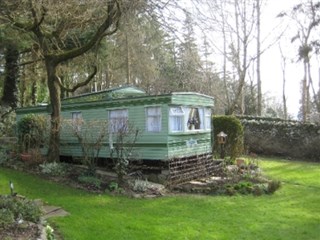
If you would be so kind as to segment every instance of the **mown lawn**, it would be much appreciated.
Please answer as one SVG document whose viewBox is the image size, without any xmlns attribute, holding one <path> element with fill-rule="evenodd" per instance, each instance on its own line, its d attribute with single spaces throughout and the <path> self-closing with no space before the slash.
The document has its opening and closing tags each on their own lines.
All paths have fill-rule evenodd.
<svg viewBox="0 0 320 240">
<path fill-rule="evenodd" d="M 250 196 L 200 196 L 190 195 L 170 196 L 154 199 L 131 199 L 127 197 L 91 194 L 44 180 L 37 177 L 7 169 L 0 169 L 0 193 L 5 194 L 9 193 L 8 183 L 10 179 L 14 182 L 16 191 L 30 198 L 41 198 L 49 204 L 63 207 L 66 211 L 71 212 L 70 216 L 52 219 L 51 223 L 61 232 L 66 240 L 111 239 L 223 239 L 233 240 L 264 239 L 281 240 L 290 239 L 309 240 L 320 239 L 320 164 L 279 160 L 263 159 L 260 163 L 266 174 L 283 182 L 282 188 L 273 195 L 267 195 L 258 197 Z"/>
</svg>

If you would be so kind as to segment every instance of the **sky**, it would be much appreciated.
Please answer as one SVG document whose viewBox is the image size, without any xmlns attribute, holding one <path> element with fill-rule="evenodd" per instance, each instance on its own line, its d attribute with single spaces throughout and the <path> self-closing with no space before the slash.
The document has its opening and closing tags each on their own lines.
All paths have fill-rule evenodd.
<svg viewBox="0 0 320 240">
<path fill-rule="evenodd" d="M 296 34 L 293 23 L 288 26 L 284 23 L 286 30 L 286 37 L 282 38 L 280 42 L 284 54 L 287 58 L 286 69 L 286 91 L 288 111 L 295 119 L 296 117 L 300 106 L 299 101 L 301 97 L 300 90 L 300 83 L 303 77 L 303 67 L 302 63 L 297 61 L 297 46 L 291 43 L 291 38 Z M 282 80 L 283 78 L 281 66 L 281 56 L 278 44 L 275 44 L 262 55 L 261 60 L 261 64 L 262 86 L 263 92 L 276 97 L 281 101 L 282 93 Z M 289 11 L 295 5 L 302 1 L 296 0 L 268 0 L 266 5 L 263 10 L 261 24 L 261 31 L 268 32 L 282 20 L 275 18 L 280 11 Z M 312 56 L 312 75 L 316 90 L 319 85 L 319 62 Z"/>
<path fill-rule="evenodd" d="M 286 66 L 286 87 L 285 89 L 287 100 L 288 113 L 296 120 L 300 105 L 299 103 L 300 97 L 300 84 L 303 77 L 303 67 L 302 63 L 297 61 L 298 48 L 297 43 L 291 44 L 291 38 L 298 32 L 294 29 L 295 25 L 291 23 L 283 18 L 277 18 L 277 15 L 281 12 L 289 12 L 295 5 L 308 0 L 263 0 L 264 5 L 261 11 L 261 40 L 264 41 L 261 47 L 262 50 L 267 49 L 261 56 L 261 71 L 262 91 L 267 98 L 277 99 L 277 103 L 282 104 L 282 93 L 283 89 L 282 84 L 283 75 L 281 66 L 282 62 L 278 43 L 272 44 L 283 30 L 286 37 L 282 37 L 280 43 L 282 50 L 287 59 Z M 319 85 L 319 62 L 313 57 L 312 63 L 313 77 L 313 81 L 317 90 Z M 194 14 L 199 15 L 199 9 L 196 1 L 185 0 L 181 0 Z M 221 38 L 207 32 L 210 44 L 219 45 L 221 50 Z M 200 37 L 199 44 L 200 45 L 204 42 L 201 39 L 204 33 L 199 32 L 196 34 Z M 221 59 L 213 58 L 215 63 L 219 64 L 220 60 Z M 201 9 L 200 11 L 204 12 L 207 10 Z"/>
</svg>

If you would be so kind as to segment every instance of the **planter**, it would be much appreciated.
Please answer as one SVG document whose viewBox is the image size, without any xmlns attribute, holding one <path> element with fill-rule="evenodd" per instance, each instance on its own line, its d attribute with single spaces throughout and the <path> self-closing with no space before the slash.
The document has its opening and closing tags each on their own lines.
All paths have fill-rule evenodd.
<svg viewBox="0 0 320 240">
<path fill-rule="evenodd" d="M 38 164 L 42 163 L 44 159 L 43 158 L 39 150 L 34 149 L 30 149 L 30 151 L 26 153 L 26 152 L 20 154 L 20 157 L 22 161 L 30 165 L 34 164 Z"/>
<path fill-rule="evenodd" d="M 236 159 L 236 164 L 239 168 L 240 167 L 245 165 L 245 160 L 243 159 Z"/>
<path fill-rule="evenodd" d="M 20 156 L 21 160 L 25 162 L 31 162 L 32 158 L 32 154 L 28 153 L 21 153 Z"/>
</svg>

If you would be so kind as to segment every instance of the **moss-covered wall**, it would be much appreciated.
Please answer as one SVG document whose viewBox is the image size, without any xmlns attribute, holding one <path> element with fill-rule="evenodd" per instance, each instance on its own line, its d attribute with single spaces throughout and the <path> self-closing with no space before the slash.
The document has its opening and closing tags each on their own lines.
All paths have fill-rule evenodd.
<svg viewBox="0 0 320 240">
<path fill-rule="evenodd" d="M 314 124 L 306 124 L 296 121 L 284 121 L 279 119 L 246 117 L 239 117 L 244 127 L 244 140 L 245 146 L 248 150 L 248 151 L 260 154 L 269 155 L 282 156 L 290 158 L 320 161 L 320 125 Z"/>
</svg>

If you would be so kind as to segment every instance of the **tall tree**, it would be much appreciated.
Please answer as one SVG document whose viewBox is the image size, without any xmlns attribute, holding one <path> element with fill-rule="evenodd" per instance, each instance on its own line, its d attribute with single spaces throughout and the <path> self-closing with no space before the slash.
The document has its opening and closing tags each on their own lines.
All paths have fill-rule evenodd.
<svg viewBox="0 0 320 240">
<path fill-rule="evenodd" d="M 73 91 L 91 81 L 96 72 L 96 67 L 91 75 L 84 81 L 71 88 L 67 88 L 63 86 L 57 72 L 60 65 L 62 63 L 80 56 L 92 49 L 105 36 L 115 33 L 121 15 L 120 4 L 117 0 L 111 0 L 106 2 L 93 0 L 87 1 L 78 1 L 58 2 L 50 0 L 40 1 L 29 0 L 25 1 L 18 1 L 5 0 L 0 2 L 1 20 L 21 32 L 30 32 L 44 60 L 47 74 L 47 82 L 50 98 L 50 103 L 52 108 L 51 117 L 50 146 L 48 155 L 49 161 L 59 161 L 60 129 L 61 103 L 60 96 L 62 88 L 69 91 Z"/>
<path fill-rule="evenodd" d="M 2 96 L 0 101 L 2 106 L 5 106 L 13 108 L 17 107 L 17 101 L 18 103 L 17 94 L 17 90 L 18 92 L 17 85 L 19 76 L 19 66 L 18 68 L 19 60 L 19 52 L 17 46 L 17 45 L 12 42 L 6 44 L 5 51 L 5 73 L 3 91 Z"/>
<path fill-rule="evenodd" d="M 287 59 L 284 55 L 281 47 L 279 43 L 279 48 L 281 55 L 281 60 L 282 78 L 282 100 L 284 116 L 284 119 L 287 120 L 288 116 L 287 105 L 286 88 L 286 67 Z"/>
<path fill-rule="evenodd" d="M 201 11 L 200 6 L 197 14 L 200 19 L 200 23 L 205 26 L 205 30 L 209 29 L 211 37 L 211 44 L 215 48 L 217 57 L 221 57 L 222 77 L 224 81 L 225 91 L 226 99 L 225 97 L 226 114 L 241 113 L 245 113 L 245 87 L 247 79 L 248 70 L 253 61 L 257 58 L 257 51 L 261 52 L 256 46 L 256 42 L 252 41 L 257 37 L 257 8 L 256 4 L 258 0 L 234 0 L 230 1 L 212 0 L 193 0 L 205 6 L 205 10 Z"/>
<path fill-rule="evenodd" d="M 320 41 L 318 39 L 318 31 L 320 24 L 320 1 L 307 0 L 308 1 L 295 5 L 290 13 L 282 13 L 278 15 L 281 17 L 289 17 L 295 24 L 297 30 L 297 34 L 293 37 L 291 42 L 299 41 L 298 52 L 298 57 L 301 62 L 302 60 L 304 74 L 301 85 L 301 115 L 302 121 L 306 122 L 309 114 L 310 114 L 311 106 L 310 107 L 311 98 L 310 87 L 313 88 L 313 83 L 311 73 L 311 64 L 310 60 L 313 53 L 317 53 L 320 45 Z M 312 89 L 314 98 L 316 95 L 314 89 Z"/>
<path fill-rule="evenodd" d="M 185 19 L 183 27 L 183 38 L 182 42 L 179 47 L 179 57 L 178 62 L 180 70 L 180 82 L 179 80 L 180 89 L 186 91 L 192 89 L 196 91 L 200 83 L 201 79 L 200 74 L 201 62 L 196 42 L 194 29 L 194 25 L 191 14 L 185 10 Z"/>
<path fill-rule="evenodd" d="M 260 116 L 261 116 L 262 112 L 262 84 L 260 68 L 261 62 L 260 64 L 261 54 L 261 10 L 261 0 L 256 0 L 256 4 L 257 28 L 257 59 L 256 63 L 257 79 L 258 96 L 257 109 L 257 115 Z"/>
</svg>

